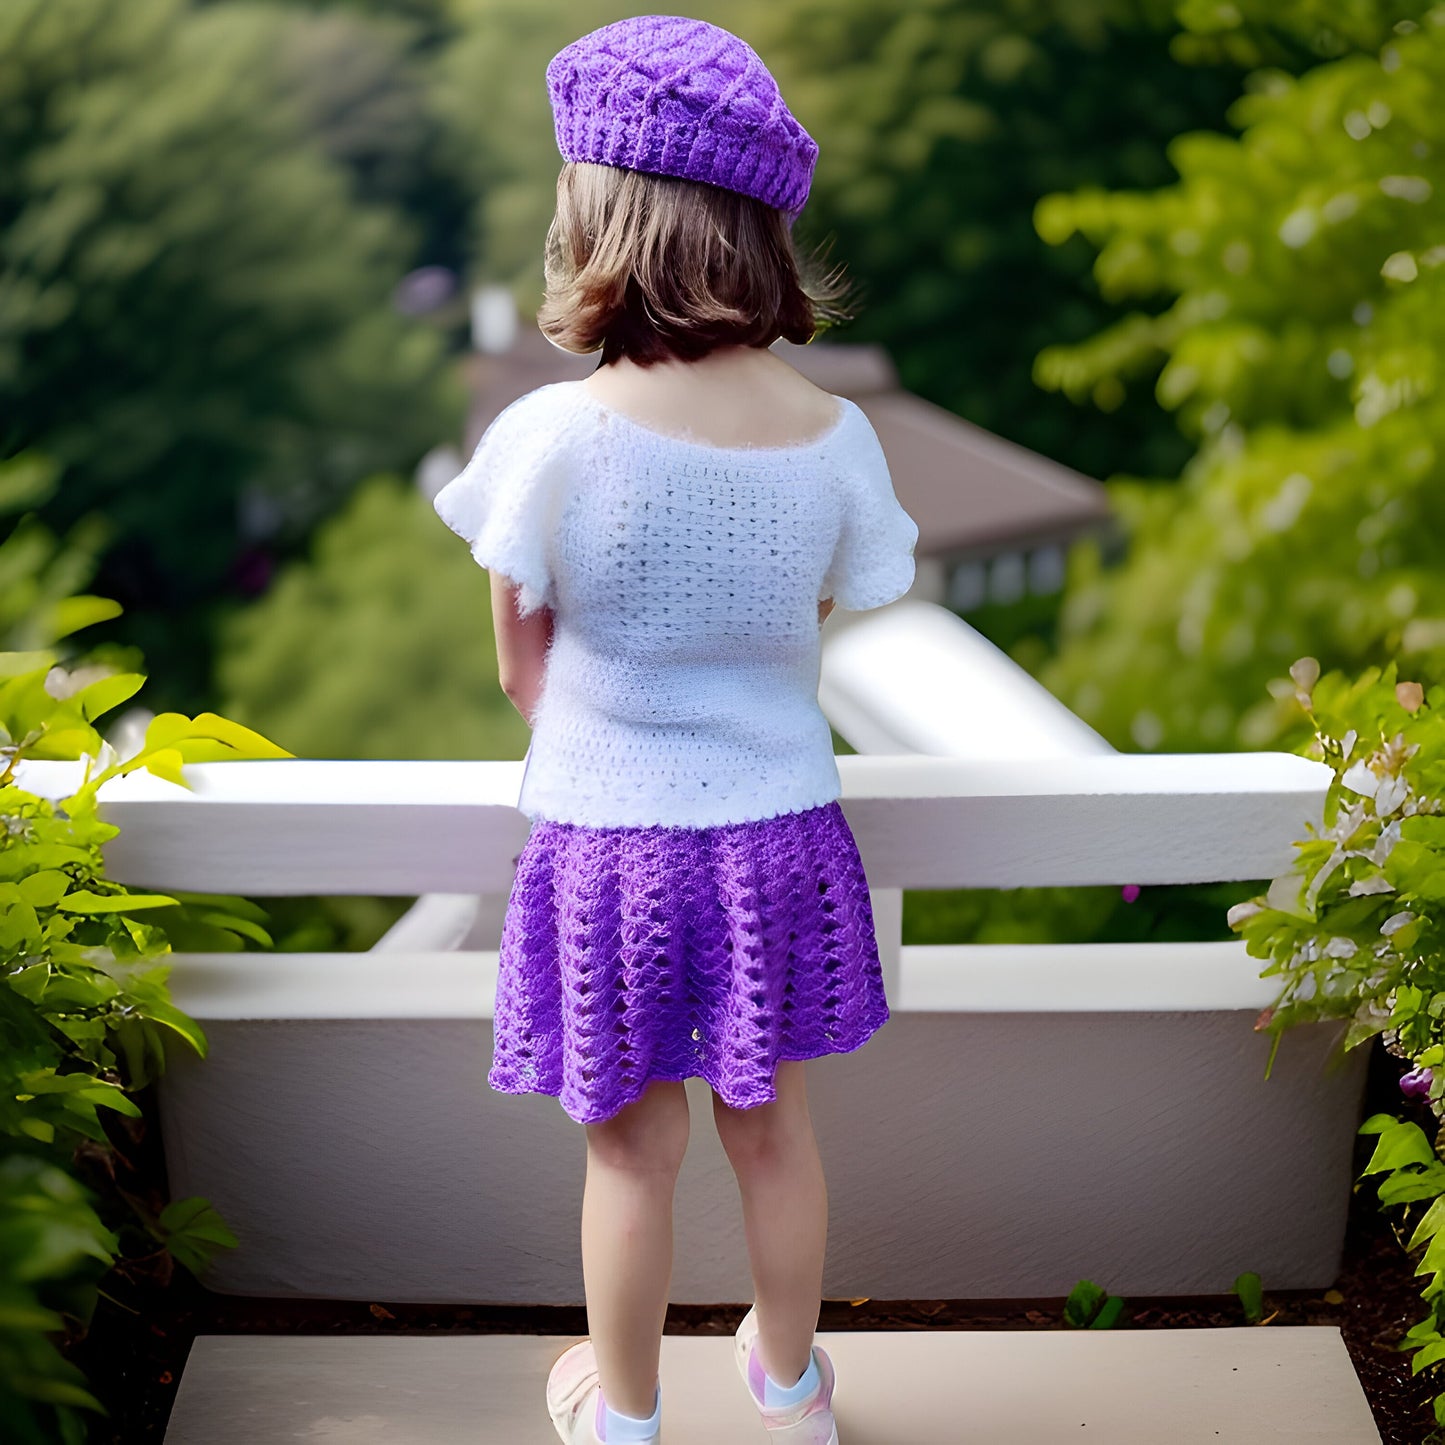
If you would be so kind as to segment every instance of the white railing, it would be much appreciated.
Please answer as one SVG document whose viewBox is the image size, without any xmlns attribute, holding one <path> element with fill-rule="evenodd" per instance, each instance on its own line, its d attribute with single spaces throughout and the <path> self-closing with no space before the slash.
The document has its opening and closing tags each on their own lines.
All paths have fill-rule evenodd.
<svg viewBox="0 0 1445 1445">
<path fill-rule="evenodd" d="M 1323 1067 L 1337 1030 L 1323 1025 L 1286 1036 L 1270 1081 L 1262 1079 L 1269 1039 L 1251 1026 L 1274 989 L 1238 941 L 1188 944 L 900 947 L 901 889 L 1195 882 L 1270 877 L 1290 866 L 1293 842 L 1320 820 L 1329 770 L 1294 754 L 1102 755 L 988 763 L 912 755 L 840 757 L 844 807 L 869 874 L 893 1018 L 863 1050 L 810 1064 L 811 1108 L 829 1169 L 832 1221 L 825 1293 L 832 1297 L 1060 1296 L 1086 1274 L 1124 1295 L 1228 1291 L 1237 1273 L 1255 1268 L 1271 1288 L 1326 1288 L 1338 1269 L 1363 1081 L 1363 1049 L 1340 1071 Z M 171 978 L 176 1000 L 207 1029 L 208 1059 L 174 1048 L 159 1098 L 172 1190 L 211 1197 L 243 1244 L 217 1262 L 210 1283 L 229 1292 L 368 1298 L 579 1303 L 580 1130 L 549 1096 L 500 1096 L 486 1086 L 497 953 L 494 951 L 178 955 Z M 191 791 L 140 772 L 106 785 L 100 810 L 121 832 L 104 849 L 110 875 L 134 886 L 251 894 L 481 894 L 503 903 L 528 824 L 513 808 L 522 763 L 286 761 L 190 765 Z M 695 1134 L 679 1185 L 674 1301 L 741 1301 L 750 1298 L 736 1189 L 710 1123 L 706 1083 L 689 1080 Z M 60 794 L 67 764 L 30 764 L 24 784 Z"/>
</svg>

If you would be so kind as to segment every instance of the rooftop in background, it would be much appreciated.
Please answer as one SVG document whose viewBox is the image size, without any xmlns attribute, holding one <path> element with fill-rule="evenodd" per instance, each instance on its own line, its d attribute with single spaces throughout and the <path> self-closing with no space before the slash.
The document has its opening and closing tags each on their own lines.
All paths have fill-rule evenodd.
<svg viewBox="0 0 1445 1445">
<path fill-rule="evenodd" d="M 1106 490 L 1100 483 L 980 427 L 902 388 L 892 361 L 881 346 L 820 342 L 802 347 L 780 340 L 772 349 L 822 389 L 853 400 L 869 418 L 886 453 L 898 498 L 919 525 L 918 560 L 938 567 L 934 591 L 940 598 L 951 590 L 945 574 L 959 564 L 975 564 L 1003 556 L 1016 563 L 1024 552 L 1056 552 L 1082 534 L 1113 530 Z M 470 360 L 472 400 L 464 448 L 469 455 L 488 424 L 509 402 L 546 383 L 587 377 L 597 366 L 596 355 L 576 356 L 554 347 L 536 327 L 518 323 L 508 295 L 483 287 L 474 303 L 474 334 L 479 347 Z"/>
</svg>

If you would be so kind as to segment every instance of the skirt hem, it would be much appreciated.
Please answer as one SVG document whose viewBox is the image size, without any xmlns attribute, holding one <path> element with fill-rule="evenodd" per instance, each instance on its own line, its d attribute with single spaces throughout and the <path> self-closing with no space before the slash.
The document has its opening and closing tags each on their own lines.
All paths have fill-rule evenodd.
<svg viewBox="0 0 1445 1445">
<path fill-rule="evenodd" d="M 662 1070 L 649 1073 L 635 1093 L 609 1109 L 590 1109 L 579 1115 L 563 1104 L 564 1111 L 576 1122 L 584 1124 L 606 1122 L 622 1109 L 637 1101 L 651 1084 L 657 1082 L 683 1082 L 686 1078 L 701 1077 L 728 1106 L 737 1109 L 747 1109 L 777 1101 L 776 1088 L 770 1085 L 767 1091 L 754 1095 L 730 1097 L 731 1087 L 714 1078 L 705 1066 L 696 1066 L 684 1073 Z M 780 1049 L 772 1064 L 787 1061 L 807 1061 L 835 1054 L 844 1055 L 858 1051 L 891 1019 L 891 1011 L 885 1006 L 879 1014 L 865 1019 L 860 1035 L 852 1042 L 829 1041 L 811 1048 Z M 530 1084 L 498 1081 L 489 1070 L 487 1082 L 494 1091 L 514 1096 L 537 1094 L 560 1099 L 565 1086 L 561 1084 L 547 1085 L 540 1081 Z"/>
</svg>

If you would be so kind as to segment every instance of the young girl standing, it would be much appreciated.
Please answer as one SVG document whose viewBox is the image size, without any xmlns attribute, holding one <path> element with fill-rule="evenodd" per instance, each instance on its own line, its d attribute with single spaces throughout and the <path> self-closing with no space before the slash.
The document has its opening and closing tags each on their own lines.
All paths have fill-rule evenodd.
<svg viewBox="0 0 1445 1445">
<path fill-rule="evenodd" d="M 779 337 L 806 343 L 839 310 L 834 286 L 802 277 L 790 232 L 809 190 L 818 147 L 790 113 L 760 58 L 731 32 L 688 18 L 643 15 L 595 30 L 554 56 L 546 72 L 563 166 L 547 248 L 542 330 L 564 350 L 602 355 L 587 380 L 543 385 L 511 404 L 488 428 L 466 469 L 434 498 L 436 510 L 490 572 L 502 686 L 533 728 L 517 806 L 531 820 L 503 926 L 489 1085 L 504 1093 L 551 1093 L 588 1136 L 581 1241 L 590 1337 L 559 1356 L 547 1381 L 547 1409 L 566 1445 L 660 1441 L 659 1357 L 672 1269 L 672 1194 L 690 1132 L 684 1079 L 699 1075 L 712 1087 L 715 1124 L 739 1182 L 756 1301 L 737 1329 L 735 1358 L 765 1427 L 786 1445 L 837 1445 L 831 1360 L 813 1341 L 820 1308 L 828 1200 L 805 1091 L 804 1060 L 858 1049 L 889 1019 L 866 876 L 843 810 L 829 726 L 817 703 L 821 623 L 833 605 L 863 610 L 894 601 L 912 586 L 917 526 L 897 502 L 877 435 L 855 404 L 814 387 L 768 348 Z"/>
</svg>

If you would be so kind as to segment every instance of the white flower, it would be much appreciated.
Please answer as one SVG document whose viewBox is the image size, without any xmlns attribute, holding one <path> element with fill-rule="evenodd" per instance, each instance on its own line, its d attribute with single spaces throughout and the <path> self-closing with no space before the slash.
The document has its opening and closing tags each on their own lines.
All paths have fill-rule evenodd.
<svg viewBox="0 0 1445 1445">
<path fill-rule="evenodd" d="M 1358 951 L 1358 946 L 1355 941 L 1347 937 L 1339 936 L 1331 939 L 1324 949 L 1324 956 L 1328 958 L 1348 959 L 1353 957 Z"/>
<path fill-rule="evenodd" d="M 1416 915 L 1408 909 L 1394 914 L 1383 922 L 1379 930 L 1382 935 L 1390 936 L 1414 920 Z"/>
<path fill-rule="evenodd" d="M 1362 796 L 1374 797 L 1379 786 L 1380 780 L 1377 774 L 1372 771 L 1365 760 L 1360 760 L 1351 766 L 1341 777 L 1342 786 Z"/>
<path fill-rule="evenodd" d="M 1409 786 L 1405 779 L 1397 776 L 1387 778 L 1382 781 L 1375 795 L 1375 804 L 1377 816 L 1386 818 L 1409 795 Z"/>
<path fill-rule="evenodd" d="M 1228 924 L 1232 927 L 1241 923 L 1263 911 L 1261 907 L 1257 902 L 1251 900 L 1236 904 L 1230 908 L 1226 916 Z"/>
<path fill-rule="evenodd" d="M 1401 836 L 1401 819 L 1395 818 L 1383 828 L 1375 842 L 1369 850 L 1361 850 L 1358 856 L 1364 856 L 1377 865 L 1383 865 Z"/>
<path fill-rule="evenodd" d="M 1382 874 L 1373 874 L 1365 878 L 1352 882 L 1348 891 L 1349 896 L 1364 896 L 1394 892 L 1394 888 Z"/>
</svg>

